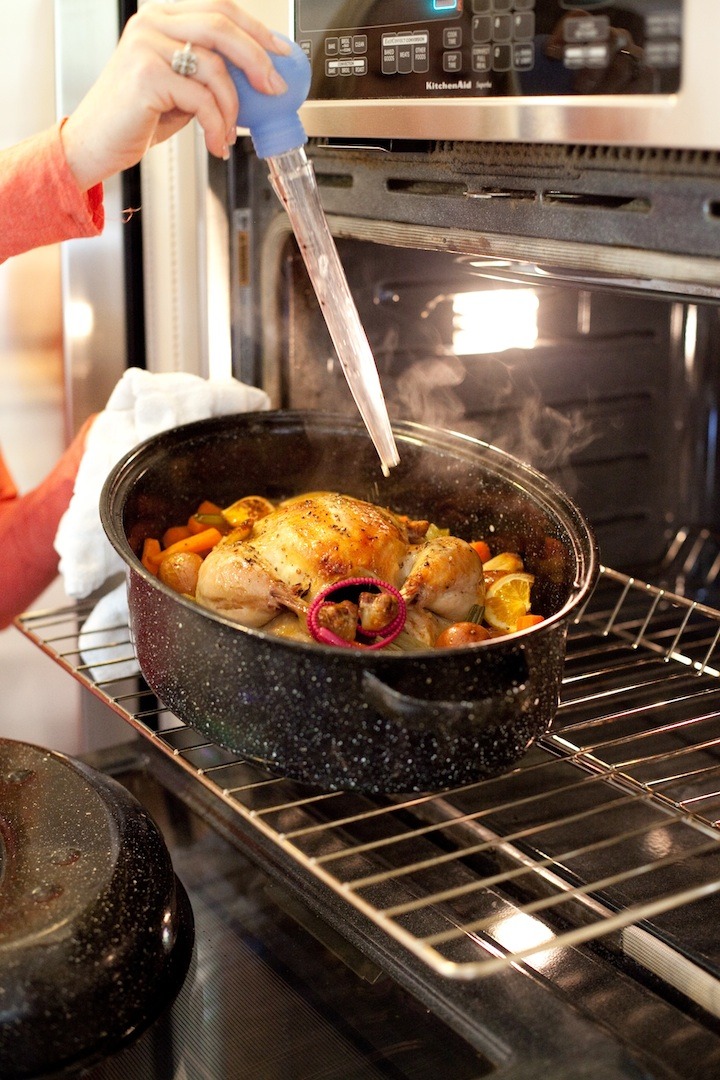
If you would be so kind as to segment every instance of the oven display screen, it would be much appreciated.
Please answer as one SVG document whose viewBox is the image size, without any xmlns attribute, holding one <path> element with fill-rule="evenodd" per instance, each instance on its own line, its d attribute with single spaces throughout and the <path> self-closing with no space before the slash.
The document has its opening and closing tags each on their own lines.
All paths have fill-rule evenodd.
<svg viewBox="0 0 720 1080">
<path fill-rule="evenodd" d="M 563 95 L 669 94 L 680 89 L 683 0 L 585 0 L 581 5 L 568 0 L 296 0 L 296 38 L 312 61 L 313 75 L 310 99 L 357 99 Z"/>
<path fill-rule="evenodd" d="M 303 30 L 312 31 L 335 30 L 339 31 L 351 28 L 355 30 L 384 26 L 398 27 L 424 21 L 456 17 L 463 7 L 461 0 L 381 0 L 369 3 L 365 0 L 351 0 L 344 2 L 329 0 L 300 0 L 298 7 L 298 24 Z"/>
</svg>

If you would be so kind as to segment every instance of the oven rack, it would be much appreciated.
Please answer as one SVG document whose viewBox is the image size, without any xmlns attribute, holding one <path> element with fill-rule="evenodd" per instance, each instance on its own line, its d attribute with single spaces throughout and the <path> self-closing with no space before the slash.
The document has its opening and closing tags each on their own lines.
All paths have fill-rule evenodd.
<svg viewBox="0 0 720 1080">
<path fill-rule="evenodd" d="M 720 911 L 720 611 L 603 566 L 594 593 L 570 628 L 559 711 L 552 730 L 506 775 L 440 794 L 380 798 L 312 789 L 263 771 L 255 764 L 212 743 L 164 709 L 138 676 L 126 620 L 95 635 L 83 629 L 92 604 L 26 614 L 16 621 L 22 632 L 159 750 L 193 788 L 198 785 L 258 851 L 267 848 L 287 865 L 291 878 L 329 893 L 354 920 L 359 916 L 444 978 L 474 980 L 522 962 L 541 972 L 565 950 L 602 938 L 603 945 L 654 971 L 720 1017 L 720 952 L 714 931 Z"/>
</svg>

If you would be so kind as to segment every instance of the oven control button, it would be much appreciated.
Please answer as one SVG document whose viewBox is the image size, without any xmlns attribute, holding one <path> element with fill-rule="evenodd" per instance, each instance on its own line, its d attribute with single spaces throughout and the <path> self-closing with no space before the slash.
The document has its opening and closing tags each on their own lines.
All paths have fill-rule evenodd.
<svg viewBox="0 0 720 1080">
<path fill-rule="evenodd" d="M 569 69 L 594 68 L 607 68 L 609 63 L 609 48 L 605 42 L 593 45 L 569 45 L 565 47 L 563 57 L 565 67 Z"/>
<path fill-rule="evenodd" d="M 526 43 L 517 43 L 513 45 L 513 68 L 517 71 L 529 71 L 534 68 L 535 60 L 535 48 L 533 43 Z"/>
<path fill-rule="evenodd" d="M 325 69 L 327 77 L 346 76 L 358 76 L 367 74 L 367 59 L 359 57 L 358 58 L 350 57 L 331 60 L 326 61 Z"/>
<path fill-rule="evenodd" d="M 446 72 L 457 72 L 461 70 L 462 66 L 462 54 L 459 52 L 445 52 L 443 55 L 443 70 Z"/>
<path fill-rule="evenodd" d="M 526 12 L 524 13 L 516 13 L 513 17 L 513 40 L 532 39 L 535 33 L 535 17 L 533 12 Z"/>
<path fill-rule="evenodd" d="M 446 49 L 459 49 L 462 43 L 462 29 L 458 27 L 454 27 L 452 28 L 445 28 L 443 31 L 443 47 Z"/>
<path fill-rule="evenodd" d="M 473 42 L 488 42 L 492 40 L 493 22 L 491 16 L 478 16 L 473 18 L 472 23 L 472 36 Z"/>
<path fill-rule="evenodd" d="M 337 56 L 339 53 L 339 39 L 334 37 L 330 37 L 325 39 L 325 54 L 328 56 Z"/>
<path fill-rule="evenodd" d="M 412 72 L 413 68 L 413 51 L 410 45 L 400 45 L 397 50 L 398 60 L 398 65 L 397 69 L 399 74 L 408 74 Z"/>
<path fill-rule="evenodd" d="M 564 40 L 569 43 L 580 42 L 586 42 L 607 41 L 610 35 L 610 21 L 607 15 L 590 16 L 586 15 L 579 16 L 568 16 L 563 23 L 563 32 Z"/>
<path fill-rule="evenodd" d="M 680 38 L 681 34 L 681 17 L 679 12 L 651 12 L 647 14 L 645 24 L 645 32 L 646 38 Z"/>
<path fill-rule="evenodd" d="M 509 71 L 512 67 L 512 55 L 511 46 L 507 44 L 498 44 L 493 47 L 492 54 L 492 67 L 494 71 Z"/>
<path fill-rule="evenodd" d="M 508 41 L 512 38 L 513 22 L 511 15 L 499 15 L 494 18 L 492 22 L 493 38 L 496 41 Z"/>
<path fill-rule="evenodd" d="M 649 67 L 660 68 L 672 68 L 680 66 L 681 52 L 680 41 L 650 41 L 646 43 L 644 54 L 644 61 Z"/>
<path fill-rule="evenodd" d="M 429 71 L 429 34 L 426 30 L 406 33 L 386 34 L 382 38 L 381 67 L 382 73 L 387 75 L 400 74 L 423 73 Z"/>
<path fill-rule="evenodd" d="M 368 41 L 367 35 L 353 35 L 353 51 L 357 54 L 367 53 Z"/>
<path fill-rule="evenodd" d="M 382 74 L 387 75 L 393 75 L 397 74 L 397 55 L 396 50 L 392 47 L 383 47 L 382 51 L 381 68 Z"/>
<path fill-rule="evenodd" d="M 426 44 L 421 44 L 413 47 L 413 71 L 419 73 L 426 73 L 429 69 L 429 63 L 428 48 Z"/>
<path fill-rule="evenodd" d="M 473 47 L 472 54 L 472 67 L 473 71 L 481 73 L 489 73 L 492 69 L 492 59 L 491 46 L 488 44 Z"/>
</svg>

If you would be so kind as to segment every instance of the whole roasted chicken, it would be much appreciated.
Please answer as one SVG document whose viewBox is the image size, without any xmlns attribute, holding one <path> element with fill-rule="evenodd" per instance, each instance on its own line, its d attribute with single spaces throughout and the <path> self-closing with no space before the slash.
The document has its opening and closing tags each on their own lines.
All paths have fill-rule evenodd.
<svg viewBox="0 0 720 1080">
<path fill-rule="evenodd" d="M 429 644 L 437 637 L 439 620 L 464 620 L 471 609 L 484 603 L 485 590 L 482 560 L 470 544 L 452 535 L 434 535 L 428 540 L 428 521 L 414 521 L 373 504 L 335 492 L 314 492 L 287 500 L 255 522 L 249 537 L 230 533 L 206 556 L 199 570 L 195 598 L 200 604 L 248 627 L 265 628 L 294 637 L 307 634 L 303 618 L 316 594 L 329 584 L 356 577 L 379 579 L 399 589 L 406 603 L 413 636 Z M 382 619 L 382 613 L 370 610 L 364 614 L 369 621 Z M 370 601 L 377 607 L 388 599 L 385 593 Z"/>
</svg>

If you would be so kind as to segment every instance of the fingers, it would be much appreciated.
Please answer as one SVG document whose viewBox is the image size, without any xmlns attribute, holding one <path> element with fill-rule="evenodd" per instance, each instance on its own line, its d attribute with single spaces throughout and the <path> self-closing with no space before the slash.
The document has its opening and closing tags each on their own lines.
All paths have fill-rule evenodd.
<svg viewBox="0 0 720 1080">
<path fill-rule="evenodd" d="M 208 150 L 217 156 L 228 157 L 228 144 L 234 143 L 238 111 L 237 92 L 223 58 L 227 58 L 245 73 L 251 85 L 260 92 L 275 95 L 286 92 L 287 86 L 273 65 L 269 50 L 276 55 L 290 51 L 288 43 L 277 37 L 266 26 L 250 16 L 233 0 L 178 0 L 174 3 L 145 3 L 126 29 L 141 39 L 153 37 L 155 47 L 170 69 L 175 52 L 189 42 L 197 63 L 197 69 L 192 75 L 182 76 L 170 71 L 168 88 L 176 108 L 195 116 L 203 128 Z M 176 125 L 160 122 L 156 142 L 172 133 Z M 177 80 L 186 80 L 182 86 Z"/>
<path fill-rule="evenodd" d="M 199 45 L 207 50 L 219 53 L 244 71 L 251 85 L 260 92 L 271 94 L 283 93 L 287 87 L 273 65 L 270 53 L 276 54 L 287 53 L 289 46 L 261 23 L 247 14 L 234 0 L 178 0 L 174 3 L 146 3 L 135 17 L 163 32 L 176 43 L 172 49 L 190 40 L 194 49 Z"/>
<path fill-rule="evenodd" d="M 223 157 L 228 157 L 228 144 L 234 143 L 238 111 L 237 90 L 228 75 L 224 60 L 217 52 L 194 46 L 191 51 L 197 62 L 197 70 L 191 75 L 185 76 L 171 72 L 170 88 L 175 107 L 195 116 L 205 131 L 206 143 L 210 152 Z M 170 66 L 177 42 L 167 41 L 164 47 L 166 51 L 172 50 L 168 60 Z"/>
<path fill-rule="evenodd" d="M 209 153 L 227 158 L 229 144 L 235 141 L 238 107 L 237 92 L 224 58 L 243 70 L 252 86 L 260 92 L 278 94 L 287 89 L 274 67 L 271 56 L 290 49 L 266 27 L 248 15 L 235 0 L 180 0 L 176 3 L 160 3 L 149 0 L 127 22 L 116 49 L 97 80 L 65 124 L 63 135 L 67 162 L 83 190 L 138 162 L 150 146 L 165 140 L 195 117 L 203 129 Z M 182 75 L 172 70 L 173 55 L 188 43 L 198 63 L 194 74 Z"/>
</svg>

